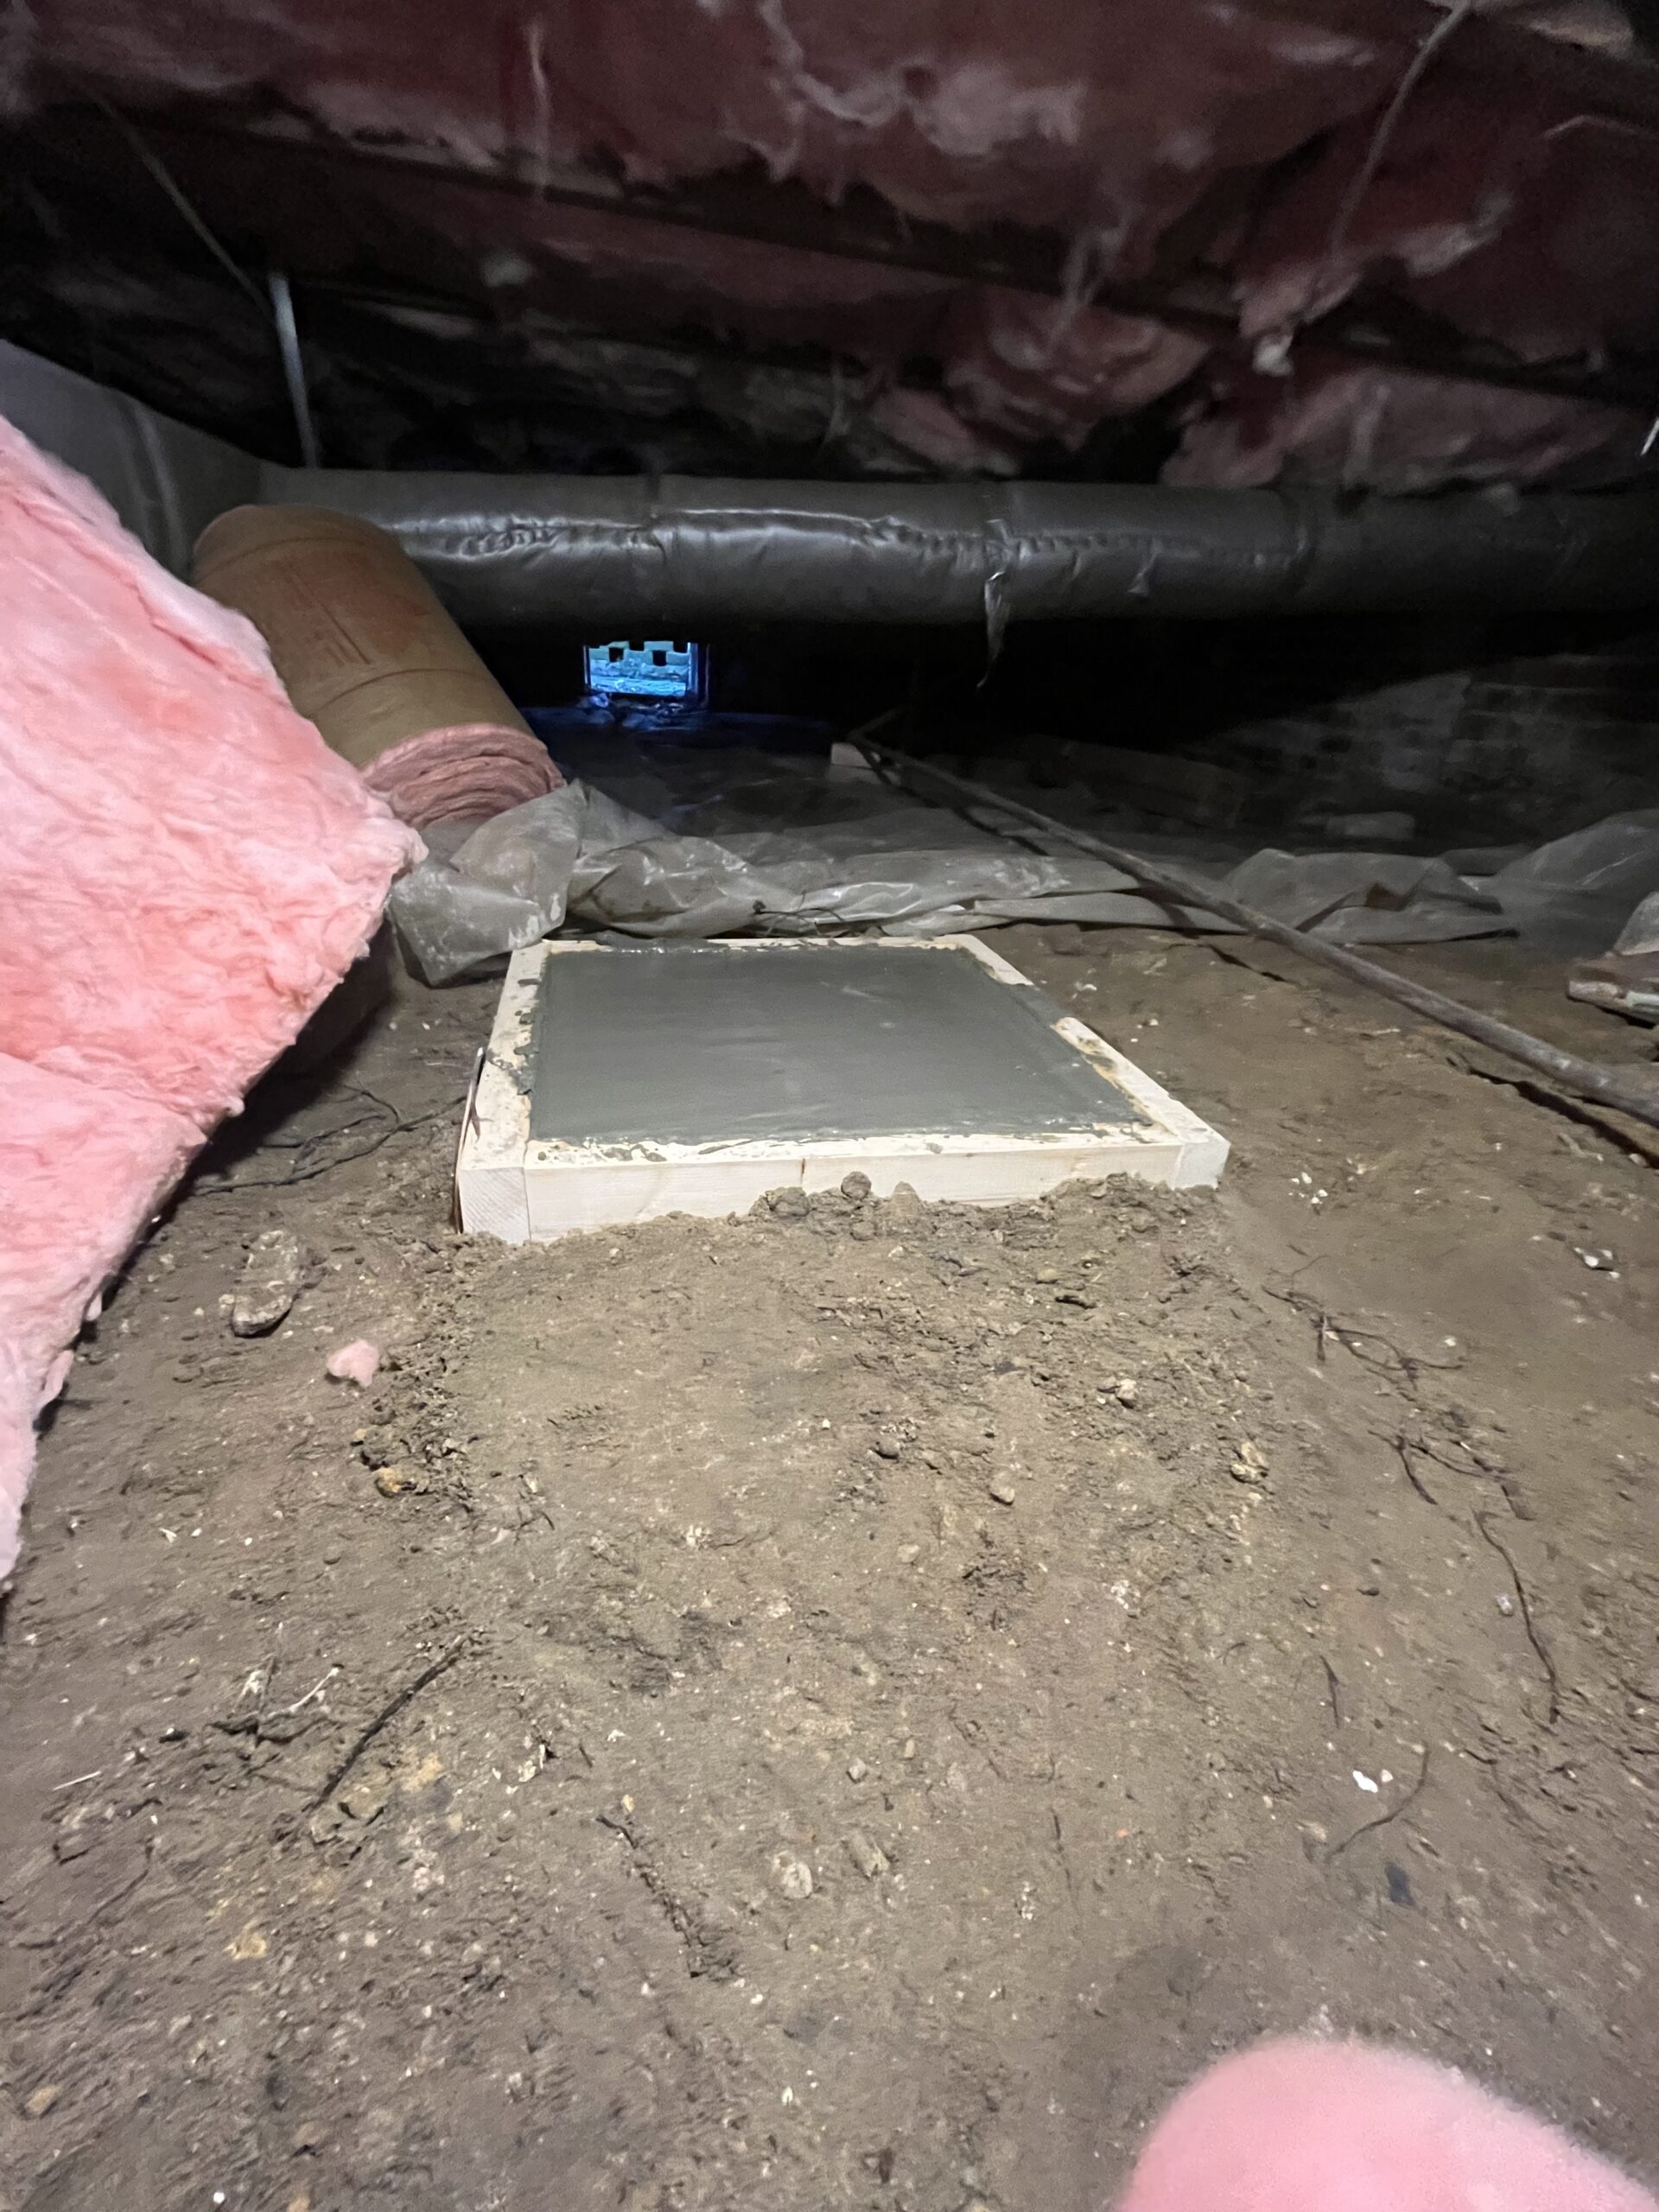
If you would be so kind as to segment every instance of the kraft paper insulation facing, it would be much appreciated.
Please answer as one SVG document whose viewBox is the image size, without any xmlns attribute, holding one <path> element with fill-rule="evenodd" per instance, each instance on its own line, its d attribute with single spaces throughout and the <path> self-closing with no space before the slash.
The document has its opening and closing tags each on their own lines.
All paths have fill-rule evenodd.
<svg viewBox="0 0 1659 2212">
<path fill-rule="evenodd" d="M 0 422 L 0 817 L 7 842 L 5 930 L 0 933 L 0 1574 L 14 1563 L 36 1414 L 61 1388 L 77 1330 L 192 1153 L 283 1049 L 369 942 L 395 874 L 421 856 L 421 842 L 289 705 L 253 626 L 170 577 L 122 528 L 101 495 Z"/>
<path fill-rule="evenodd" d="M 545 752 L 397 540 L 372 524 L 303 505 L 241 506 L 219 516 L 200 536 L 192 574 L 200 588 L 253 621 L 294 703 L 404 819 L 422 829 L 451 819 L 484 820 L 553 791 L 562 780 Z"/>
</svg>

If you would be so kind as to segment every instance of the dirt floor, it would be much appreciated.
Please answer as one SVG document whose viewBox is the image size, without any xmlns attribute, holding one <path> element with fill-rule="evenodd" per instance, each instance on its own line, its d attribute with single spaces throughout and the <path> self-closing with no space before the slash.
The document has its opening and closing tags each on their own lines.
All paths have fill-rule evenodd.
<svg viewBox="0 0 1659 2212">
<path fill-rule="evenodd" d="M 1490 1077 L 1498 1065 L 1286 956 L 1145 932 L 1018 930 L 995 942 L 1232 1138 L 1222 1192 L 1175 1196 L 1124 1184 L 995 1213 L 843 1198 L 509 1252 L 448 1228 L 456 1111 L 495 987 L 402 994 L 328 1080 L 268 1089 L 133 1267 L 86 1350 L 44 1445 L 25 1558 L 3 1618 L 4 2107 L 0 2198 L 10 2212 L 168 2208 L 853 2208 L 928 2212 L 1101 2206 L 1162 2100 L 1212 2055 L 1274 2029 L 1390 2036 L 1472 2069 L 1659 2173 L 1659 2006 L 1655 2001 L 1659 1578 L 1659 1185 L 1631 1140 Z M 1634 1059 L 1652 1040 L 1564 1001 L 1558 970 L 1493 943 L 1395 957 L 1584 1049 Z M 314 1278 L 275 1335 L 238 1339 L 224 1311 L 252 1238 L 277 1225 L 304 1240 Z M 367 1391 L 325 1377 L 327 1354 L 366 1335 L 391 1356 Z"/>
</svg>

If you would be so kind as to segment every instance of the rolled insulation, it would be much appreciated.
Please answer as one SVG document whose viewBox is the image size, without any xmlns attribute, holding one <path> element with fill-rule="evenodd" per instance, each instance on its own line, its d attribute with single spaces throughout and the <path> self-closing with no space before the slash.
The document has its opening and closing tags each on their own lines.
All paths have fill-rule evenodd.
<svg viewBox="0 0 1659 2212">
<path fill-rule="evenodd" d="M 394 537 L 369 523 L 310 506 L 245 505 L 210 523 L 196 545 L 193 580 L 200 589 L 252 620 L 295 705 L 405 820 L 420 828 L 449 819 L 484 820 L 557 787 L 562 779 L 550 758 Z"/>
</svg>

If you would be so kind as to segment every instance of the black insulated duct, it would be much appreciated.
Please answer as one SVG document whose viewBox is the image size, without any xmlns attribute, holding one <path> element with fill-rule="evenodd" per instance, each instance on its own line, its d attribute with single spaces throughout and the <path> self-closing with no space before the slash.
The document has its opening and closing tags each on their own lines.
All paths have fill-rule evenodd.
<svg viewBox="0 0 1659 2212">
<path fill-rule="evenodd" d="M 548 622 L 684 632 L 741 620 L 988 626 L 995 639 L 1008 620 L 1101 616 L 1239 617 L 1306 613 L 1637 611 L 1659 603 L 1659 495 L 1645 491 L 1517 494 L 1507 490 L 1399 498 L 1296 488 L 1224 491 L 1079 483 L 885 484 L 293 470 L 266 464 L 75 373 L 0 340 L 0 410 L 47 449 L 89 474 L 159 559 L 185 573 L 195 535 L 226 507 L 262 500 L 323 505 L 382 524 L 401 539 L 460 620 L 489 626 Z"/>
<path fill-rule="evenodd" d="M 1524 494 L 1495 491 L 1409 499 L 1292 489 L 1221 491 L 1085 484 L 875 484 L 266 470 L 264 497 L 330 506 L 392 531 L 463 624 L 660 625 L 675 633 L 734 620 L 941 625 L 1077 617 L 1235 617 L 1340 612 L 1635 610 L 1659 601 L 1659 499 L 1648 493 Z"/>
</svg>

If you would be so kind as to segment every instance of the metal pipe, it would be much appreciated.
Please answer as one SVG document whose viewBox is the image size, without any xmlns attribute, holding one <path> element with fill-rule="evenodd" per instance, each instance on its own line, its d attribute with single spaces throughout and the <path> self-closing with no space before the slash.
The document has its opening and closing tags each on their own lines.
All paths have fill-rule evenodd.
<svg viewBox="0 0 1659 2212">
<path fill-rule="evenodd" d="M 1249 933 L 1281 944 L 1407 1007 L 1413 1011 L 1519 1064 L 1572 1095 L 1624 1113 L 1650 1127 L 1659 1128 L 1659 1074 L 1607 1065 L 1570 1053 L 1426 986 L 1230 897 L 1221 887 L 1165 859 L 1152 860 L 1071 826 L 981 784 L 874 741 L 871 725 L 853 738 L 874 763 L 937 787 L 977 807 L 1001 813 L 1117 867 L 1146 890 L 1178 909 L 1225 919 Z"/>
<path fill-rule="evenodd" d="M 671 634 L 729 621 L 790 620 L 901 624 L 1002 623 L 1028 618 L 1264 616 L 1309 613 L 1640 609 L 1659 601 L 1659 500 L 1651 493 L 1457 494 L 1414 499 L 1294 488 L 1230 491 L 1079 483 L 791 483 L 700 479 L 268 470 L 266 497 L 334 508 L 392 531 L 462 622 L 665 625 Z"/>
<path fill-rule="evenodd" d="M 309 399 L 303 354 L 297 327 L 289 282 L 286 274 L 274 269 L 269 272 L 268 282 L 286 389 L 296 426 L 296 440 L 303 465 L 311 469 L 321 466 L 321 454 Z"/>
</svg>

